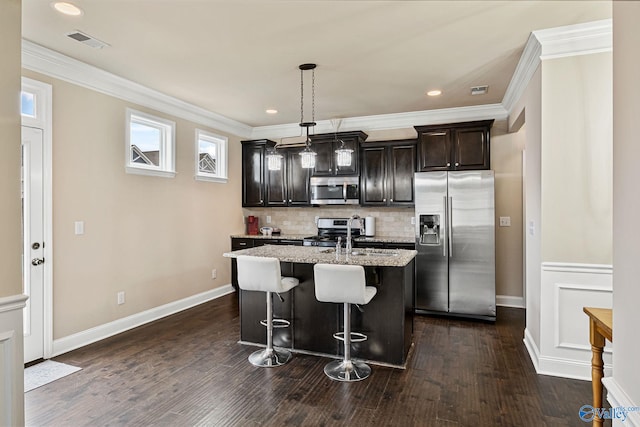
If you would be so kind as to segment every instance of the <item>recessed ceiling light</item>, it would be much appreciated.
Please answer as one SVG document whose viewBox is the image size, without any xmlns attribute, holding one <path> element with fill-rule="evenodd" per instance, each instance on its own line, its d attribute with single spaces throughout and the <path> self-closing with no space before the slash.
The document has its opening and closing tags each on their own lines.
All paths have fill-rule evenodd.
<svg viewBox="0 0 640 427">
<path fill-rule="evenodd" d="M 264 111 L 268 114 L 277 114 L 278 112 L 278 110 L 276 109 L 268 109 Z"/>
<path fill-rule="evenodd" d="M 432 91 L 428 91 L 427 94 L 429 96 L 438 96 L 442 94 L 442 91 L 440 90 L 430 90 Z"/>
<path fill-rule="evenodd" d="M 479 95 L 486 94 L 488 91 L 488 85 L 484 85 L 480 86 L 476 86 L 471 88 L 471 95 Z"/>
<path fill-rule="evenodd" d="M 71 3 L 67 2 L 52 2 L 52 7 L 57 10 L 57 11 L 66 15 L 75 16 L 79 16 L 83 14 L 83 10 Z"/>
</svg>

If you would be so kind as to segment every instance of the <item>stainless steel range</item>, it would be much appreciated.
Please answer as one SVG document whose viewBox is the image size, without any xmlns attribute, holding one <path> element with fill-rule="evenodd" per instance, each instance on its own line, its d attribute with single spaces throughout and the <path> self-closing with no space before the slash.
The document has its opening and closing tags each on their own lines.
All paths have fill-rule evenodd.
<svg viewBox="0 0 640 427">
<path fill-rule="evenodd" d="M 364 220 L 360 218 L 319 218 L 317 223 L 318 231 L 318 235 L 307 237 L 303 239 L 303 246 L 335 247 L 340 236 L 342 245 L 346 247 L 349 224 L 351 221 L 351 240 L 361 235 L 364 224 Z"/>
</svg>

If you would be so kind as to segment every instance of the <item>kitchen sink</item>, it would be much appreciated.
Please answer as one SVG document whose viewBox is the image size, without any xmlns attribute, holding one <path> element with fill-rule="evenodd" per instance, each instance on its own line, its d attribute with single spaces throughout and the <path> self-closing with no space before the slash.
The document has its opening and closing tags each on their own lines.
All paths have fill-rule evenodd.
<svg viewBox="0 0 640 427">
<path fill-rule="evenodd" d="M 351 253 L 352 256 L 376 256 L 380 257 L 397 256 L 400 254 L 396 252 L 366 249 L 361 250 L 353 250 Z M 335 248 L 324 248 L 319 250 L 320 253 L 335 253 Z"/>
<path fill-rule="evenodd" d="M 392 252 L 372 251 L 353 251 L 352 250 L 351 255 L 356 256 L 383 256 L 381 257 L 388 256 L 396 256 L 400 255 L 396 252 Z"/>
</svg>

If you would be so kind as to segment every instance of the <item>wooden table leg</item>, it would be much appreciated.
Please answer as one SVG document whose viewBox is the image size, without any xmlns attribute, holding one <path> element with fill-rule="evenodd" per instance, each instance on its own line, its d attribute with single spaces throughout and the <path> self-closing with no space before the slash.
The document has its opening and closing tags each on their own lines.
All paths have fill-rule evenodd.
<svg viewBox="0 0 640 427">
<path fill-rule="evenodd" d="M 593 403 L 594 411 L 602 407 L 602 396 L 603 392 L 602 379 L 604 375 L 604 365 L 602 355 L 605 344 L 605 339 L 598 331 L 594 320 L 590 320 L 590 340 L 592 351 L 592 358 L 591 362 L 592 366 L 592 381 Z M 596 411 L 593 420 L 593 426 L 602 426 L 603 422 Z"/>
</svg>

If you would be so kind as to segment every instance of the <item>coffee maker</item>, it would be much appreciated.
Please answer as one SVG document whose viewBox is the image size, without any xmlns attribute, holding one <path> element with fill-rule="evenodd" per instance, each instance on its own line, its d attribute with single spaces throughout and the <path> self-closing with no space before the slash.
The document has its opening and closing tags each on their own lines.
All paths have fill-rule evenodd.
<svg viewBox="0 0 640 427">
<path fill-rule="evenodd" d="M 247 233 L 249 235 L 258 235 L 259 233 L 259 218 L 256 216 L 252 216 L 252 215 L 247 217 L 246 221 Z"/>
</svg>

